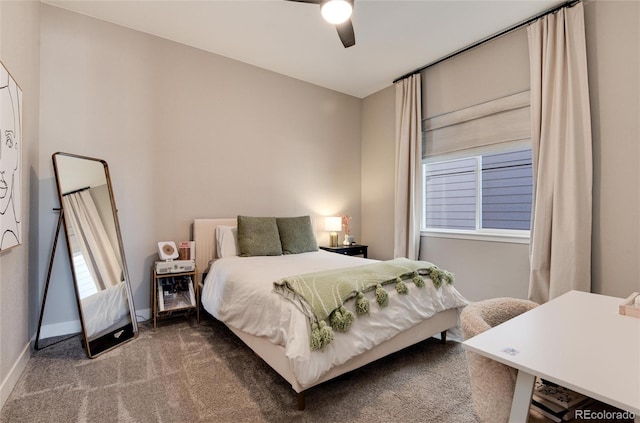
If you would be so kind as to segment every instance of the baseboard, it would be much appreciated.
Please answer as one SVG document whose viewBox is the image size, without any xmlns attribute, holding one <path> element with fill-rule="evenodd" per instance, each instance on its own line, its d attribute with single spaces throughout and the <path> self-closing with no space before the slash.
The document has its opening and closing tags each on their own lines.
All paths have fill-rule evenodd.
<svg viewBox="0 0 640 423">
<path fill-rule="evenodd" d="M 152 319 L 152 313 L 150 308 L 146 308 L 148 309 L 136 309 L 136 315 L 138 323 L 143 322 Z"/>
<path fill-rule="evenodd" d="M 65 322 L 45 325 L 41 326 L 40 335 L 40 339 L 45 339 L 58 336 L 63 336 L 71 334 L 78 333 L 82 332 L 81 324 L 79 320 Z"/>
<path fill-rule="evenodd" d="M 42 325 L 40 333 L 40 339 L 45 339 L 57 336 L 63 336 L 82 332 L 81 324 L 79 320 L 75 320 L 56 324 Z M 136 310 L 136 317 L 138 322 L 149 320 L 151 318 L 152 314 L 150 309 L 144 309 L 140 310 Z"/>
<path fill-rule="evenodd" d="M 22 352 L 8 373 L 7 377 L 2 382 L 0 386 L 0 409 L 2 408 L 12 391 L 24 370 L 30 358 L 31 344 L 29 341 L 25 346 Z"/>
</svg>

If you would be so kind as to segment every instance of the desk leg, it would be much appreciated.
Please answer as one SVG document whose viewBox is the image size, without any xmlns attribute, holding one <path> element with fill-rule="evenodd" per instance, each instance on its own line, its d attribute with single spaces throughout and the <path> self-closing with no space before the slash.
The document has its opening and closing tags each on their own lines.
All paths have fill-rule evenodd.
<svg viewBox="0 0 640 423">
<path fill-rule="evenodd" d="M 527 422 L 536 375 L 529 374 L 519 369 L 517 377 L 511 409 L 509 421 L 511 423 L 520 423 Z"/>
</svg>

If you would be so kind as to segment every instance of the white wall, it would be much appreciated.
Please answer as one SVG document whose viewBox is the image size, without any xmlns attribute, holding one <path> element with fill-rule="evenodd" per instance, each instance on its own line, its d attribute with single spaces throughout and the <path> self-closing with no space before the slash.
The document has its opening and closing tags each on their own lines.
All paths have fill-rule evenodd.
<svg viewBox="0 0 640 423">
<path fill-rule="evenodd" d="M 354 236 L 360 237 L 360 144 L 361 100 L 193 48 L 56 8 L 42 5 L 41 75 L 40 226 L 43 237 L 53 233 L 57 216 L 49 210 L 57 205 L 51 158 L 53 152 L 62 151 L 104 159 L 109 164 L 137 310 L 149 309 L 150 289 L 149 272 L 156 255 L 158 241 L 179 241 L 191 239 L 190 226 L 194 218 L 235 216 L 239 214 L 290 216 L 308 214 L 315 216 L 341 214 L 353 215 Z M 45 326 L 77 320 L 66 256 L 61 253 L 54 267 L 52 302 L 45 316 Z M 42 242 L 39 257 L 41 268 L 46 268 L 51 242 Z"/>
<path fill-rule="evenodd" d="M 362 202 L 362 242 L 368 246 L 368 257 L 376 259 L 387 260 L 393 258 L 394 248 L 393 244 L 394 236 L 393 224 L 394 220 L 394 203 L 390 201 L 389 194 L 394 192 L 395 176 L 395 147 L 393 142 L 395 135 L 395 87 L 391 86 L 370 96 L 363 102 L 362 113 L 362 186 L 361 190 Z"/>
<path fill-rule="evenodd" d="M 637 164 L 640 157 L 640 90 L 639 86 L 640 34 L 640 3 L 623 1 L 585 1 L 585 14 L 588 65 L 592 118 L 594 163 L 592 266 L 592 291 L 623 298 L 640 289 L 640 172 Z M 528 286 L 528 245 L 423 237 L 421 242 L 423 258 L 434 262 L 456 273 L 458 289 L 471 300 L 502 296 L 526 297 Z M 475 104 L 491 92 L 501 92 L 505 95 L 528 87 L 528 77 L 517 71 L 527 60 L 527 51 L 506 45 L 497 50 L 485 46 L 429 69 L 432 78 L 423 86 L 423 109 L 431 116 Z M 363 240 L 373 236 L 368 232 L 389 224 L 387 219 L 363 207 Z M 393 169 L 395 158 L 363 154 L 363 169 Z M 486 79 L 486 69 L 498 61 L 506 61 L 493 81 Z M 363 100 L 363 111 L 372 104 L 381 109 L 379 92 Z M 393 189 L 383 186 L 387 191 L 379 194 L 388 205 L 393 203 Z M 393 136 L 387 136 L 386 140 L 378 139 L 376 143 L 379 149 L 394 145 Z M 367 178 L 363 178 L 363 193 L 375 187 Z M 393 107 L 394 99 L 388 96 L 386 107 Z M 386 133 L 391 134 L 393 122 L 387 122 Z M 493 46 L 506 43 L 499 39 Z M 373 127 L 382 123 L 368 122 Z M 363 135 L 369 130 L 363 126 Z"/>
<path fill-rule="evenodd" d="M 593 203 L 592 280 L 592 289 L 596 292 L 619 297 L 626 297 L 633 292 L 640 291 L 640 168 L 638 164 L 640 160 L 640 1 L 587 1 L 585 5 L 585 19 L 591 107 L 594 171 Z"/>
<path fill-rule="evenodd" d="M 0 405 L 4 403 L 29 358 L 29 346 L 38 318 L 41 292 L 57 216 L 51 209 L 57 205 L 50 154 L 59 150 L 104 158 L 110 164 L 138 308 L 148 307 L 148 269 L 155 257 L 155 241 L 189 239 L 189 223 L 193 217 L 233 215 L 237 213 L 282 214 L 352 214 L 356 238 L 368 243 L 376 258 L 390 258 L 392 251 L 393 182 L 394 89 L 387 88 L 362 101 L 194 49 L 25 0 L 0 2 L 0 58 L 19 83 L 24 93 L 23 150 L 23 245 L 0 254 Z M 593 291 L 620 297 L 640 288 L 640 177 L 637 163 L 640 158 L 639 106 L 640 3 L 621 1 L 586 1 L 585 8 L 594 151 Z M 471 299 L 507 295 L 520 285 L 498 270 L 501 263 L 513 262 L 515 269 L 526 267 L 523 245 L 506 244 L 494 250 L 474 247 L 474 241 L 447 240 L 425 246 L 427 258 L 441 253 L 443 267 L 452 267 L 465 282 L 458 287 Z M 49 314 L 45 324 L 60 323 L 63 327 L 76 318 L 66 257 L 58 252 L 48 304 L 58 313 Z M 473 278 L 474 265 L 496 261 L 496 268 L 482 271 L 484 282 Z M 452 107 L 454 98 L 442 98 L 441 106 Z M 437 94 L 433 87 L 425 93 L 432 98 Z"/>
<path fill-rule="evenodd" d="M 430 117 L 457 110 L 507 95 L 527 90 L 529 86 L 529 77 L 526 32 L 519 31 L 427 69 L 423 76 L 423 115 Z M 395 113 L 395 91 L 392 86 L 364 99 L 363 104 L 362 154 L 363 238 L 369 244 L 372 251 L 379 251 L 377 258 L 388 259 L 393 257 L 393 232 L 395 157 L 394 137 Z M 421 241 L 421 259 L 430 261 L 456 274 L 456 287 L 468 298 L 472 300 L 501 296 L 526 297 L 528 284 L 528 244 L 516 244 L 422 236 Z"/>
<path fill-rule="evenodd" d="M 37 222 L 38 205 L 37 200 L 38 169 L 39 71 L 39 13 L 40 3 L 32 1 L 12 2 L 0 1 L 0 59 L 12 75 L 23 91 L 23 111 L 21 156 L 22 176 L 22 244 L 0 254 L 0 407 L 3 405 L 30 357 L 30 341 L 37 318 L 40 292 L 35 281 L 37 268 L 33 263 L 39 238 Z"/>
<path fill-rule="evenodd" d="M 428 118 L 451 112 L 527 90 L 530 86 L 528 52 L 526 28 L 521 28 L 426 69 L 422 73 L 422 104 L 424 117 Z"/>
<path fill-rule="evenodd" d="M 451 112 L 524 91 L 529 90 L 529 62 L 526 30 L 522 28 L 427 69 L 423 73 L 423 115 L 428 118 Z M 458 290 L 471 300 L 475 300 L 503 296 L 526 298 L 528 293 L 529 266 L 528 255 L 528 244 L 520 244 L 462 239 L 454 239 L 429 236 L 422 236 L 420 258 L 434 263 L 454 273 Z"/>
</svg>

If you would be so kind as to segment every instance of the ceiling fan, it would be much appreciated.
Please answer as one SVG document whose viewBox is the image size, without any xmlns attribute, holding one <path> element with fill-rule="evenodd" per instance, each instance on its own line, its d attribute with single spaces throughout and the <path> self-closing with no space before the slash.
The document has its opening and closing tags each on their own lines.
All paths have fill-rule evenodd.
<svg viewBox="0 0 640 423">
<path fill-rule="evenodd" d="M 289 1 L 314 4 L 320 4 L 322 16 L 330 23 L 335 25 L 340 39 L 342 42 L 345 48 L 355 45 L 355 37 L 351 16 L 353 9 L 355 0 L 286 0 Z"/>
</svg>

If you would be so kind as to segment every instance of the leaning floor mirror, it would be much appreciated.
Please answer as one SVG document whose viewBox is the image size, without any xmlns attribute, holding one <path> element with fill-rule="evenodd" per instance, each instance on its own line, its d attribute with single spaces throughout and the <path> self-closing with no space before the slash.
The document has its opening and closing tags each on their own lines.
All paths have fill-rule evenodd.
<svg viewBox="0 0 640 423">
<path fill-rule="evenodd" d="M 138 329 L 116 206 L 107 163 L 103 160 L 66 153 L 55 153 L 52 158 L 61 208 L 60 212 L 66 235 L 67 246 L 87 355 L 92 358 L 137 337 Z"/>
</svg>

